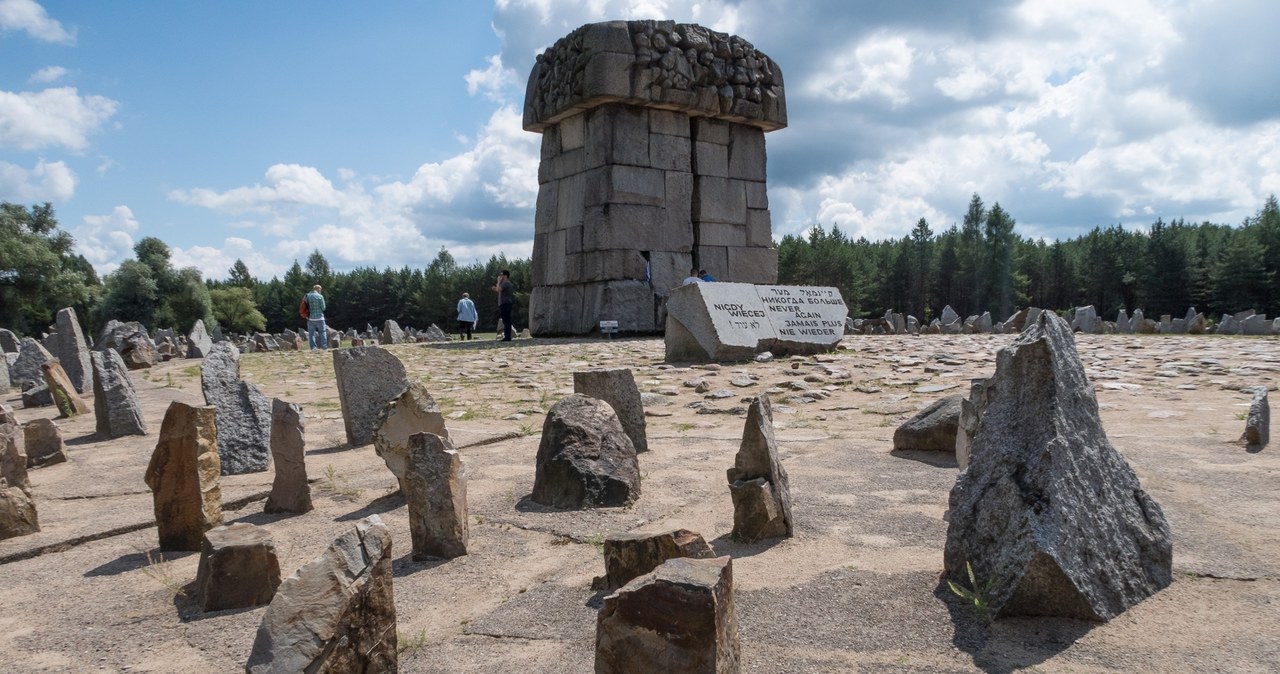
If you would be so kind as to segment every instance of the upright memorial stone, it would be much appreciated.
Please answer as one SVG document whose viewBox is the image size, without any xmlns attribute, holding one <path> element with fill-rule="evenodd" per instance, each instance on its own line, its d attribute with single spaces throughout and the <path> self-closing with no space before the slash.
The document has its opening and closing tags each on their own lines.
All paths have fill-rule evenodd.
<svg viewBox="0 0 1280 674">
<path fill-rule="evenodd" d="M 123 359 L 114 349 L 109 348 L 105 351 L 96 351 L 91 354 L 94 373 L 94 407 L 97 433 L 110 439 L 127 435 L 147 435 L 147 429 L 136 393 L 128 373 L 128 369 Z"/>
<path fill-rule="evenodd" d="M 11 385 L 20 386 L 26 382 L 44 382 L 42 365 L 53 360 L 54 356 L 38 341 L 29 337 L 23 337 L 20 343 L 19 357 L 9 366 Z"/>
<path fill-rule="evenodd" d="M 52 346 L 50 350 L 61 363 L 76 392 L 85 393 L 92 388 L 92 368 L 89 355 L 89 348 L 79 324 L 74 309 L 64 308 L 56 314 L 56 331 L 52 336 Z"/>
<path fill-rule="evenodd" d="M 766 349 L 776 356 L 815 353 L 832 350 L 842 337 L 848 311 L 837 289 L 824 287 L 768 286 L 718 282 L 689 284 L 673 290 L 667 302 L 666 359 L 670 361 L 694 360 L 733 361 L 748 360 Z"/>
<path fill-rule="evenodd" d="M 620 369 L 574 372 L 574 392 L 606 402 L 613 408 L 624 430 L 631 440 L 636 452 L 641 453 L 648 451 L 645 419 L 642 401 L 631 370 L 626 368 Z"/>
<path fill-rule="evenodd" d="M 217 408 L 217 432 L 222 474 L 233 475 L 266 470 L 270 457 L 270 438 L 272 413 L 271 402 L 254 384 L 241 380 L 239 369 L 240 350 L 228 342 L 221 342 L 212 347 L 201 366 L 201 383 L 206 403 Z"/>
<path fill-rule="evenodd" d="M 406 470 L 403 481 L 409 516 L 413 554 L 415 559 L 443 558 L 448 559 L 466 555 L 469 532 L 468 525 L 465 468 L 460 455 L 447 438 L 430 433 L 418 433 L 409 438 Z"/>
<path fill-rule="evenodd" d="M 271 449 L 275 472 L 272 489 L 264 507 L 266 513 L 282 512 L 305 513 L 313 509 L 310 488 L 307 480 L 305 464 L 305 419 L 300 406 L 277 398 L 272 401 Z"/>
<path fill-rule="evenodd" d="M 210 353 L 213 345 L 214 341 L 207 331 L 202 319 L 197 319 L 188 336 L 188 342 L 186 358 L 202 358 Z"/>
<path fill-rule="evenodd" d="M 335 375 L 347 441 L 354 446 L 361 446 L 373 442 L 380 415 L 386 406 L 408 388 L 407 372 L 401 362 L 388 351 L 377 346 L 366 346 L 332 351 Z"/>
<path fill-rule="evenodd" d="M 662 303 L 692 268 L 706 268 L 721 280 L 772 284 L 777 278 L 777 253 L 773 247 L 766 184 L 765 133 L 787 126 L 782 73 L 775 63 L 746 40 L 697 25 L 648 20 L 589 24 L 571 32 L 539 56 L 529 76 L 524 109 L 524 129 L 543 134 L 535 223 L 530 321 L 533 335 L 582 334 L 594 331 L 601 320 L 617 320 L 622 332 L 650 332 L 662 330 Z"/>
<path fill-rule="evenodd" d="M 170 404 L 162 423 L 158 441 L 145 475 L 145 482 L 153 492 L 154 508 L 161 550 L 199 551 L 206 531 L 223 522 L 219 481 L 220 468 L 216 434 L 216 407 L 195 407 L 176 401 Z"/>
</svg>

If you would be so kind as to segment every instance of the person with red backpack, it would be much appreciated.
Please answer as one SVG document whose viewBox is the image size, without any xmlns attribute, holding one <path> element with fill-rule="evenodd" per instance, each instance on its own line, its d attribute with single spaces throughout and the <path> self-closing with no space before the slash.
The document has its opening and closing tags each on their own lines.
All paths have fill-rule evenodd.
<svg viewBox="0 0 1280 674">
<path fill-rule="evenodd" d="M 312 291 L 306 294 L 300 303 L 299 310 L 300 315 L 307 319 L 307 330 L 309 346 L 311 350 L 328 348 L 327 327 L 324 316 L 326 305 L 325 300 L 321 292 L 322 287 L 318 284 L 313 286 Z"/>
</svg>

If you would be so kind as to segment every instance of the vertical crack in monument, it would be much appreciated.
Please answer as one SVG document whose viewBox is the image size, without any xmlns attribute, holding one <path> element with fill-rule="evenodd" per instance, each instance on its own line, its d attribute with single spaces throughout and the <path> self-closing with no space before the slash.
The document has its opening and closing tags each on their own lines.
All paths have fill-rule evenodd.
<svg viewBox="0 0 1280 674">
<path fill-rule="evenodd" d="M 720 280 L 771 285 L 777 279 L 777 252 L 773 246 L 766 185 L 765 133 L 787 126 L 782 72 L 777 64 L 746 40 L 692 24 L 648 20 L 585 24 L 538 56 L 525 91 L 524 129 L 543 134 L 535 224 L 530 322 L 534 335 L 583 334 L 593 331 L 600 320 L 617 320 L 623 332 L 659 332 L 663 328 L 665 298 L 695 266 L 706 269 Z"/>
</svg>

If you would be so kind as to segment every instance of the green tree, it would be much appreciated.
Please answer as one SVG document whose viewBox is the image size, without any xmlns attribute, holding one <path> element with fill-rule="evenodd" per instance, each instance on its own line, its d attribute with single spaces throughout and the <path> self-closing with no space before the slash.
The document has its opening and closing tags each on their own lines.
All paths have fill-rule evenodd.
<svg viewBox="0 0 1280 674">
<path fill-rule="evenodd" d="M 137 321 L 146 326 L 158 327 L 156 321 L 160 300 L 159 288 L 151 268 L 138 260 L 131 259 L 123 262 L 117 270 L 106 277 L 106 291 L 97 311 L 101 322 L 113 319 L 121 321 Z"/>
<path fill-rule="evenodd" d="M 74 241 L 70 234 L 60 230 L 51 204 L 36 205 L 30 208 L 0 201 L 0 325 L 24 335 L 34 334 L 52 322 L 57 311 L 65 307 L 73 307 L 81 317 L 88 317 L 88 311 L 100 295 L 100 284 L 92 268 L 82 256 L 72 253 Z"/>
<path fill-rule="evenodd" d="M 240 333 L 260 332 L 266 329 L 266 319 L 256 306 L 252 289 L 244 287 L 232 286 L 223 288 L 211 289 L 209 293 L 213 314 L 218 323 L 226 329 Z"/>
<path fill-rule="evenodd" d="M 236 259 L 233 265 L 229 270 L 228 283 L 234 286 L 251 289 L 256 285 L 256 281 L 251 274 L 245 263 L 240 259 Z"/>
<path fill-rule="evenodd" d="M 986 246 L 985 263 L 989 265 L 987 283 L 991 292 L 986 296 L 992 299 L 988 307 L 997 315 L 996 320 L 1003 320 L 1013 314 L 1014 287 L 1013 268 L 1014 226 L 1016 221 L 996 202 L 986 215 L 984 234 Z"/>
</svg>

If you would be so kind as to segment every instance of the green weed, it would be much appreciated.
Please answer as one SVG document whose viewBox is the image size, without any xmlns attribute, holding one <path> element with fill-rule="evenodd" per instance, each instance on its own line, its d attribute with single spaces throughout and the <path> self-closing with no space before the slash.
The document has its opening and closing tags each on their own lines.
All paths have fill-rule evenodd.
<svg viewBox="0 0 1280 674">
<path fill-rule="evenodd" d="M 970 561 L 965 564 L 970 587 L 966 588 L 951 580 L 947 579 L 947 585 L 952 593 L 969 603 L 976 616 L 984 623 L 990 623 L 992 619 L 989 593 L 994 579 L 988 579 L 983 583 L 978 583 Z"/>
</svg>

